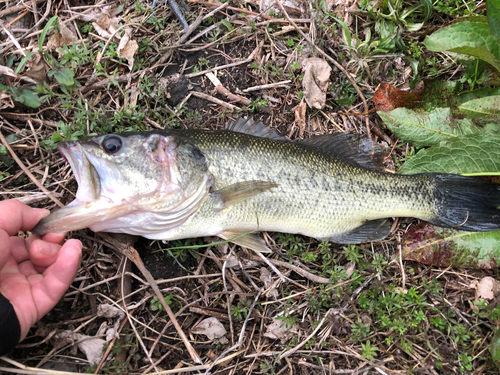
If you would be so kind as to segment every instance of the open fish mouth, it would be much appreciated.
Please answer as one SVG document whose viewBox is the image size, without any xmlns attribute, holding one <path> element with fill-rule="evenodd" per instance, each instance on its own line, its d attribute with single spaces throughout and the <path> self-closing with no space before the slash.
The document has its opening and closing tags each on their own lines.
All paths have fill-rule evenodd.
<svg viewBox="0 0 500 375">
<path fill-rule="evenodd" d="M 61 142 L 57 147 L 64 159 L 68 161 L 76 179 L 78 186 L 75 200 L 66 206 L 52 213 L 48 216 L 41 220 L 33 230 L 34 233 L 42 235 L 51 232 L 63 232 L 85 228 L 102 220 L 109 219 L 117 209 L 109 209 L 114 205 L 110 201 L 104 202 L 100 199 L 101 187 L 101 180 L 99 174 L 81 145 L 77 141 Z"/>
<path fill-rule="evenodd" d="M 76 200 L 83 202 L 92 202 L 99 199 L 101 188 L 100 177 L 96 169 L 90 161 L 82 146 L 78 143 L 74 141 L 60 143 L 58 148 L 64 159 L 68 161 L 73 172 L 78 185 L 78 189 L 76 195 Z"/>
</svg>

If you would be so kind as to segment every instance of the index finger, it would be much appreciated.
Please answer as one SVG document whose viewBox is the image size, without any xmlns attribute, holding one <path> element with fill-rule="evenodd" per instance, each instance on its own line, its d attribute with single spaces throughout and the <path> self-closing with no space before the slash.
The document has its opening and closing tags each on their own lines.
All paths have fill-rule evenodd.
<svg viewBox="0 0 500 375">
<path fill-rule="evenodd" d="M 6 201 L 0 202 L 0 228 L 6 231 L 11 236 L 15 235 L 19 231 L 24 231 L 32 229 L 41 219 L 49 214 L 49 210 L 34 208 L 30 207 L 16 200 L 12 199 Z"/>
</svg>

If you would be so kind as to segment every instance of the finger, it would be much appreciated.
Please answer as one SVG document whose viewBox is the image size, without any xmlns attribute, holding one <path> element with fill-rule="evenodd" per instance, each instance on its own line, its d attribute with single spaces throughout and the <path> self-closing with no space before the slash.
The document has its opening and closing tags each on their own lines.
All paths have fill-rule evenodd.
<svg viewBox="0 0 500 375">
<path fill-rule="evenodd" d="M 49 267 L 45 270 L 43 280 L 32 287 L 33 296 L 39 315 L 39 319 L 52 309 L 63 295 L 73 281 L 77 273 L 80 264 L 82 244 L 79 240 L 70 239 L 61 248 L 58 254 L 56 261 Z"/>
<path fill-rule="evenodd" d="M 58 252 L 61 246 L 57 244 L 38 239 L 35 239 L 31 244 L 29 248 L 29 256 L 37 270 L 41 272 L 51 265 L 57 260 Z"/>
<path fill-rule="evenodd" d="M 32 208 L 14 199 L 0 202 L 0 211 L 2 214 L 0 217 L 0 228 L 6 231 L 11 236 L 15 235 L 20 230 L 24 231 L 32 229 L 41 219 L 51 213 L 47 210 L 43 209 Z"/>
<path fill-rule="evenodd" d="M 10 238 L 11 250 L 11 254 L 18 264 L 29 259 L 29 255 L 28 248 L 26 244 L 26 239 L 20 237 L 14 236 Z"/>
<path fill-rule="evenodd" d="M 61 246 L 64 241 L 66 236 L 66 232 L 61 232 L 59 233 L 47 233 L 47 234 L 43 236 L 43 240 L 46 241 L 59 244 Z"/>
</svg>

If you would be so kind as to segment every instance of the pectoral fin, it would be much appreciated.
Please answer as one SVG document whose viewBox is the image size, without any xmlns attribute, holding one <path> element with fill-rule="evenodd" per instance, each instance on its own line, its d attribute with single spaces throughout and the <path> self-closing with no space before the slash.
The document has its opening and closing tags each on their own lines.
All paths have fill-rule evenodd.
<svg viewBox="0 0 500 375">
<path fill-rule="evenodd" d="M 218 203 L 216 209 L 221 210 L 235 204 L 243 201 L 278 186 L 277 184 L 271 182 L 261 181 L 246 181 L 244 182 L 240 182 L 226 187 L 211 193 Z"/>
<path fill-rule="evenodd" d="M 229 231 L 224 231 L 218 236 L 226 240 L 228 240 L 240 246 L 264 253 L 270 253 L 272 252 L 266 245 L 264 241 L 258 234 L 254 233 L 248 234 L 241 237 L 242 233 Z"/>
<path fill-rule="evenodd" d="M 379 219 L 377 220 L 367 221 L 360 226 L 352 230 L 335 236 L 329 239 L 332 242 L 346 244 L 353 244 L 367 242 L 372 242 L 381 240 L 387 237 L 390 233 L 391 228 L 392 224 L 389 219 Z"/>
</svg>

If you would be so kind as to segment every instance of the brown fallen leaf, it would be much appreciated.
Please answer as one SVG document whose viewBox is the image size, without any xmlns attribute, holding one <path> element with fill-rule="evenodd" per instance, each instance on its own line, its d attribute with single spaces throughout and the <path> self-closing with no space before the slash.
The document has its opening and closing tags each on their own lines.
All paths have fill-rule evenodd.
<svg viewBox="0 0 500 375">
<path fill-rule="evenodd" d="M 273 297 L 273 298 L 277 298 L 279 294 L 275 287 L 269 290 L 268 289 L 272 287 L 274 283 L 271 272 L 267 269 L 267 268 L 263 267 L 260 270 L 260 274 L 259 279 L 264 283 L 264 287 L 267 292 L 267 295 Z"/>
<path fill-rule="evenodd" d="M 492 277 L 487 276 L 487 277 L 482 278 L 479 282 L 475 280 L 471 283 L 470 288 L 475 289 L 476 291 L 476 300 L 481 299 L 493 299 L 500 294 L 500 282 Z"/>
<path fill-rule="evenodd" d="M 302 82 L 304 97 L 309 107 L 317 109 L 323 109 L 326 101 L 326 93 L 331 71 L 332 70 L 328 63 L 324 60 L 319 58 L 308 58 L 303 60 L 302 65 L 302 69 L 304 73 L 304 77 Z"/>
<path fill-rule="evenodd" d="M 295 107 L 295 123 L 298 125 L 299 129 L 299 135 L 302 139 L 305 128 L 306 122 L 306 104 L 303 100 L 300 104 Z"/>
<path fill-rule="evenodd" d="M 53 35 L 52 36 L 47 43 L 47 48 L 50 50 L 56 50 L 64 46 L 70 45 L 78 40 L 78 39 L 75 33 L 67 27 L 61 19 L 59 19 L 59 32 Z"/>
<path fill-rule="evenodd" d="M 298 329 L 295 325 L 290 328 L 288 328 L 284 321 L 274 317 L 271 324 L 266 325 L 266 331 L 263 336 L 273 339 L 279 339 L 283 342 L 287 341 L 294 335 L 298 333 Z"/>
<path fill-rule="evenodd" d="M 381 83 L 376 90 L 373 97 L 373 100 L 377 111 L 389 112 L 396 108 L 403 107 L 407 108 L 411 108 L 415 106 L 417 102 L 421 100 L 421 94 L 414 92 L 407 91 L 399 89 L 393 86 L 386 83 Z"/>
<path fill-rule="evenodd" d="M 9 94 L 5 91 L 0 91 L 0 110 L 7 108 L 14 108 L 14 104 L 13 100 Z"/>
<path fill-rule="evenodd" d="M 24 76 L 29 77 L 37 83 L 42 83 L 47 81 L 47 76 L 48 68 L 40 54 L 35 54 L 29 58 L 25 65 L 26 69 Z"/>
<path fill-rule="evenodd" d="M 290 16 L 296 17 L 300 17 L 304 13 L 307 11 L 304 5 L 306 2 L 301 1 L 297 0 L 281 0 L 282 5 Z M 281 11 L 275 0 L 258 0 L 259 4 L 259 8 L 261 12 L 263 12 L 267 15 L 269 15 L 272 9 L 276 12 Z"/>
<path fill-rule="evenodd" d="M 120 41 L 119 45 L 117 49 L 117 54 L 119 58 L 126 58 L 128 62 L 128 67 L 132 72 L 134 61 L 134 56 L 138 49 L 138 45 L 137 41 L 131 39 L 131 35 L 132 31 L 130 28 L 126 28 L 125 32 L 123 36 Z"/>
<path fill-rule="evenodd" d="M 202 321 L 191 330 L 192 333 L 198 334 L 202 334 L 208 337 L 209 340 L 219 339 L 226 335 L 227 331 L 222 324 L 218 319 L 214 317 L 210 317 Z"/>
</svg>

